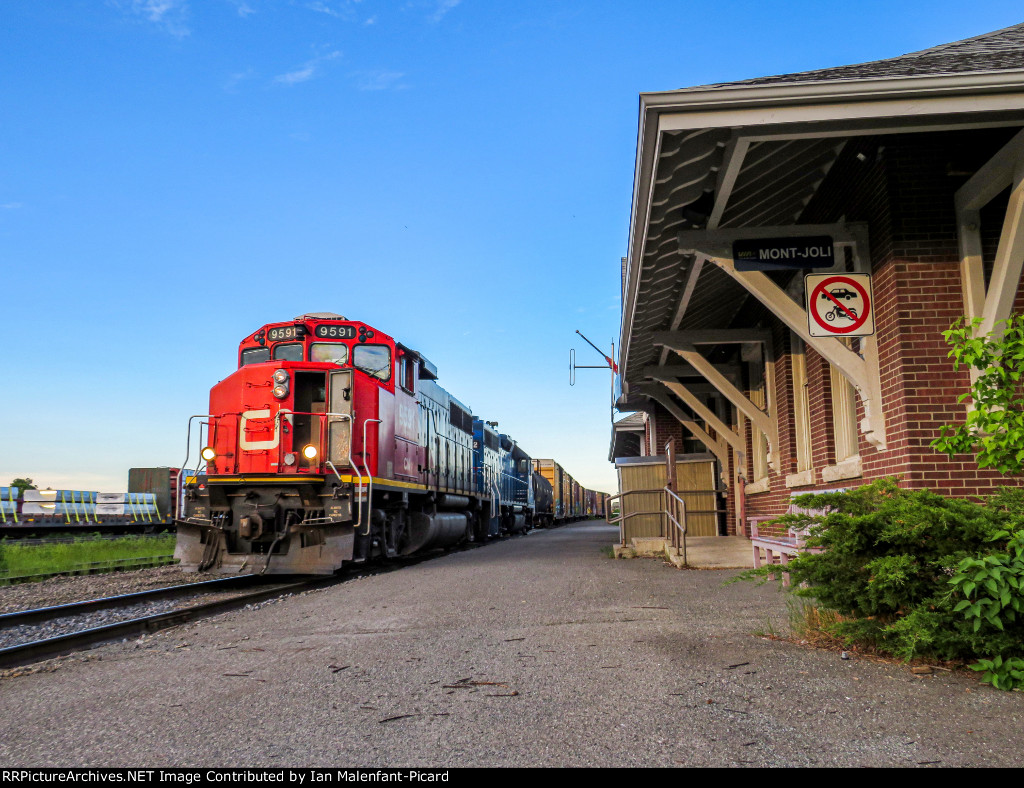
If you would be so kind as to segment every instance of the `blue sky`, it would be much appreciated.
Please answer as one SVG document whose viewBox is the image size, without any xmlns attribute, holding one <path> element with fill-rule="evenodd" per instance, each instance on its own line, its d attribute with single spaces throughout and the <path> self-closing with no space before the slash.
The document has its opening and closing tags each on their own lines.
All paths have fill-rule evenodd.
<svg viewBox="0 0 1024 788">
<path fill-rule="evenodd" d="M 434 0 L 4 0 L 0 16 L 0 327 L 9 344 L 0 445 L 0 484 L 25 474 L 45 486 L 122 491 L 129 467 L 182 463 L 187 416 L 206 412 L 209 387 L 233 371 L 238 340 L 261 325 L 309 311 L 335 311 L 367 322 L 420 350 L 438 366 L 442 385 L 538 457 L 555 457 L 586 486 L 610 491 L 608 375 L 581 370 L 575 387 L 568 386 L 568 350 L 575 346 L 581 365 L 601 361 L 573 332 L 578 329 L 604 348 L 618 336 L 620 258 L 626 250 L 640 93 L 885 58 L 1024 22 L 1016 2 L 728 2 L 712 3 Z"/>
</svg>

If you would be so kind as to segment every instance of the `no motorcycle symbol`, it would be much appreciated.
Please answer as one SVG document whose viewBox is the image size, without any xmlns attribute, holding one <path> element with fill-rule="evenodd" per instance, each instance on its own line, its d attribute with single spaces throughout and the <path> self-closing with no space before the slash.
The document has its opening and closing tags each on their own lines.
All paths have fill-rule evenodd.
<svg viewBox="0 0 1024 788">
<path fill-rule="evenodd" d="M 809 329 L 811 336 L 865 336 L 874 334 L 873 303 L 870 274 L 813 274 L 805 276 L 805 291 L 807 295 L 807 308 Z"/>
</svg>

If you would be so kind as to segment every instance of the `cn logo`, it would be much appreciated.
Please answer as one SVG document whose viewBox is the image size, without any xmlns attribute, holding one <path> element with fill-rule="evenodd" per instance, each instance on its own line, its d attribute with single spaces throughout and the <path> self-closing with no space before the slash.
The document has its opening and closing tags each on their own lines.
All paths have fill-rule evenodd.
<svg viewBox="0 0 1024 788">
<path fill-rule="evenodd" d="M 271 414 L 269 409 L 263 409 L 243 412 L 240 422 L 239 447 L 243 450 L 267 450 L 277 448 L 280 442 L 280 425 L 283 418 L 274 418 L 273 438 L 267 440 L 250 441 L 247 436 L 249 431 L 266 432 L 262 429 L 249 427 L 249 421 L 269 419 Z M 281 409 L 280 414 L 292 424 L 292 418 L 290 410 Z"/>
</svg>

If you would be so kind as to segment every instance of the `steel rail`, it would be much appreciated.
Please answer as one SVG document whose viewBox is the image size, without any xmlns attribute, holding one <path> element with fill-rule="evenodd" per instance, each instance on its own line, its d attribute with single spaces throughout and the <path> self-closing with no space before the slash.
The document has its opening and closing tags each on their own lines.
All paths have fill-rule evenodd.
<svg viewBox="0 0 1024 788">
<path fill-rule="evenodd" d="M 139 603 L 152 600 L 173 598 L 199 592 L 249 585 L 256 581 L 254 575 L 243 575 L 164 587 L 149 590 L 58 605 L 0 614 L 0 628 L 16 626 L 73 615 Z"/>
<path fill-rule="evenodd" d="M 299 590 L 306 590 L 334 585 L 353 579 L 386 573 L 435 558 L 477 548 L 526 535 L 520 534 L 479 542 L 468 542 L 447 549 L 442 552 L 429 551 L 425 554 L 391 559 L 386 563 L 355 565 L 341 575 L 320 576 L 285 585 L 279 585 L 228 599 L 215 601 L 167 612 L 141 617 L 41 640 L 0 649 L 0 669 L 16 667 L 45 659 L 68 654 L 102 643 L 134 635 L 153 632 L 276 597 L 287 595 Z M 266 579 L 256 575 L 245 575 L 188 585 L 194 588 L 201 585 L 211 588 L 218 582 L 249 580 L 255 582 Z M 35 611 L 7 614 L 8 620 L 0 619 L 1 626 L 29 623 L 25 620 L 17 621 L 15 617 L 57 608 L 44 608 Z M 122 605 L 127 597 L 135 597 L 135 601 L 151 592 L 139 592 L 110 599 L 120 599 Z M 57 606 L 66 610 L 86 602 Z M 97 606 L 88 608 L 89 612 L 103 608 Z M 106 599 L 89 601 L 103 604 Z"/>
<path fill-rule="evenodd" d="M 272 598 L 319 586 L 339 582 L 336 577 L 328 577 L 304 581 L 257 591 L 234 597 L 110 624 L 0 649 L 0 668 L 10 668 L 48 658 L 69 654 L 103 642 L 155 631 L 187 622 L 191 620 L 225 612 Z"/>
</svg>

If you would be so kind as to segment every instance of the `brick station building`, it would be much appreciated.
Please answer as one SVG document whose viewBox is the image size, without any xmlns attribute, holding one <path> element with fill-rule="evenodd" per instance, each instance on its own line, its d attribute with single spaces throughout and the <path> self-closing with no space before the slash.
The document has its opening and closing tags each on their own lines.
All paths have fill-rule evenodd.
<svg viewBox="0 0 1024 788">
<path fill-rule="evenodd" d="M 642 95 L 628 256 L 624 258 L 619 410 L 632 413 L 613 427 L 612 456 L 622 468 L 642 456 L 658 456 L 672 437 L 678 452 L 715 463 L 720 499 L 719 533 L 743 533 L 747 517 L 784 513 L 793 494 L 854 486 L 897 474 L 905 487 L 928 487 L 951 495 L 983 495 L 1008 480 L 978 466 L 969 455 L 950 458 L 929 447 L 942 425 L 963 421 L 966 410 L 956 399 L 969 388 L 969 372 L 954 372 L 942 334 L 958 316 L 982 317 L 984 332 L 1024 306 L 1020 284 L 1024 245 L 1024 24 L 884 61 Z M 814 323 L 845 327 L 856 321 L 845 305 L 873 312 L 874 334 L 861 337 L 812 335 Z M 806 274 L 831 274 L 852 294 L 821 295 L 807 314 Z M 812 243 L 831 246 L 832 261 L 806 258 L 807 268 L 769 268 L 763 263 L 799 265 L 788 251 Z M 853 273 L 869 274 L 873 296 L 866 299 L 845 285 Z M 743 243 L 757 246 L 755 271 L 744 263 Z"/>
</svg>

